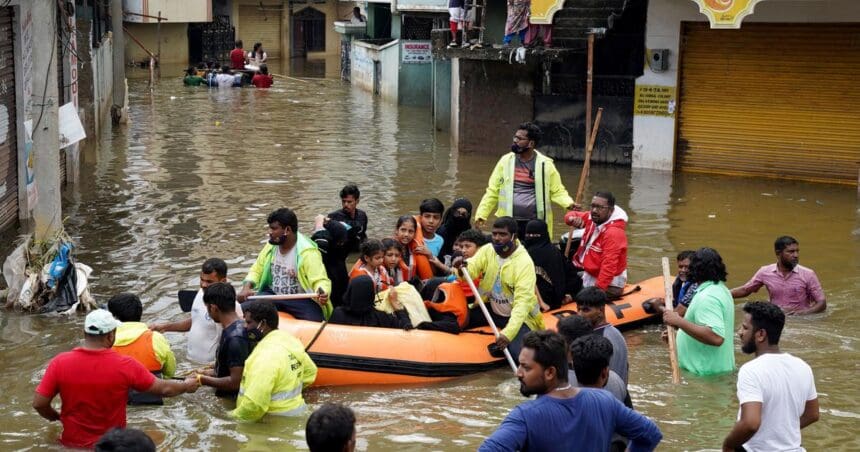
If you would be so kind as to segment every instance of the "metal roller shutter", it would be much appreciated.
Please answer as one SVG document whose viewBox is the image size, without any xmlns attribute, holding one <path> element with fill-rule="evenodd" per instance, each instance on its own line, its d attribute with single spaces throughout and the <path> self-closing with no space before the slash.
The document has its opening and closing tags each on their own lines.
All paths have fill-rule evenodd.
<svg viewBox="0 0 860 452">
<path fill-rule="evenodd" d="M 860 72 L 860 24 L 744 24 L 740 30 L 711 30 L 706 24 L 684 23 L 682 42 L 678 150 L 678 168 L 685 171 L 773 177 L 852 184 L 857 183 L 860 160 L 860 93 L 855 80 Z"/>
<path fill-rule="evenodd" d="M 240 5 L 239 10 L 239 38 L 243 41 L 244 49 L 246 53 L 251 51 L 255 42 L 261 42 L 270 60 L 281 58 L 281 38 L 282 20 L 281 22 L 283 4 L 265 4 L 261 3 L 256 5 Z"/>
<path fill-rule="evenodd" d="M 13 11 L 11 7 L 0 7 L 0 230 L 4 230 L 17 223 L 18 215 L 18 183 L 17 174 L 18 168 L 16 135 L 17 131 L 15 92 L 15 85 L 12 18 Z"/>
</svg>

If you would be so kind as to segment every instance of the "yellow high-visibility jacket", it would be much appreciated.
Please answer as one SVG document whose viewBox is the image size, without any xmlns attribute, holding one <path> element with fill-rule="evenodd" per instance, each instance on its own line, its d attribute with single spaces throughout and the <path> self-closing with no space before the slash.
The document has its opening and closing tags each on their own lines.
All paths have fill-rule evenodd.
<svg viewBox="0 0 860 452">
<path fill-rule="evenodd" d="M 287 332 L 280 330 L 273 330 L 263 337 L 245 362 L 236 408 L 229 414 L 238 420 L 255 421 L 268 414 L 291 416 L 303 413 L 305 408 L 302 390 L 314 382 L 317 374 L 317 367 L 305 351 L 301 342 Z"/>
<path fill-rule="evenodd" d="M 509 216 L 513 215 L 514 190 L 514 170 L 517 156 L 513 153 L 507 153 L 499 159 L 489 179 L 487 188 L 479 204 L 475 214 L 476 219 L 487 220 L 495 207 L 495 217 Z M 555 203 L 565 209 L 574 203 L 561 181 L 561 177 L 553 163 L 552 159 L 535 150 L 536 155 L 535 168 L 535 191 L 537 218 L 543 220 L 548 224 L 549 237 L 553 238 L 553 215 L 551 203 Z"/>
<path fill-rule="evenodd" d="M 299 282 L 303 288 L 315 292 L 321 289 L 327 294 L 331 294 L 331 283 L 322 260 L 321 254 L 316 244 L 302 233 L 297 233 L 296 252 L 297 261 L 296 268 Z M 271 266 L 277 246 L 267 243 L 260 252 L 255 262 L 242 282 L 253 282 L 253 287 L 257 292 L 270 288 L 273 278 L 271 271 Z M 330 299 L 322 309 L 327 320 L 334 309 Z"/>
<path fill-rule="evenodd" d="M 533 331 L 545 329 L 535 290 L 536 284 L 536 274 L 533 262 L 524 246 L 517 240 L 517 248 L 500 267 L 498 255 L 493 248 L 492 244 L 487 244 L 481 247 L 472 258 L 467 259 L 467 269 L 470 275 L 483 275 L 478 288 L 485 303 L 490 304 L 485 294 L 492 293 L 497 275 L 501 274 L 500 282 L 503 294 L 512 300 L 510 317 L 506 326 L 499 332 L 512 341 L 515 338 L 523 323 Z"/>
</svg>

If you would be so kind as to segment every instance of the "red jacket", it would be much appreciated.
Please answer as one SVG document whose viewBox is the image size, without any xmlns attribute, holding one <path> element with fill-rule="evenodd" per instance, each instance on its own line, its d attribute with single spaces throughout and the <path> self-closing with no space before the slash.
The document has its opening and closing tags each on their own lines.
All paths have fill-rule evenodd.
<svg viewBox="0 0 860 452">
<path fill-rule="evenodd" d="M 570 224 L 571 219 L 576 215 L 584 220 L 584 231 L 582 240 L 572 259 L 575 266 L 583 269 L 597 279 L 596 286 L 605 291 L 614 278 L 624 272 L 627 266 L 627 249 L 628 245 L 625 231 L 628 217 L 624 210 L 616 206 L 613 213 L 607 221 L 598 227 L 592 220 L 589 212 L 582 212 L 570 211 L 565 216 L 565 223 Z M 591 246 L 586 249 L 590 240 L 597 233 Z"/>
</svg>

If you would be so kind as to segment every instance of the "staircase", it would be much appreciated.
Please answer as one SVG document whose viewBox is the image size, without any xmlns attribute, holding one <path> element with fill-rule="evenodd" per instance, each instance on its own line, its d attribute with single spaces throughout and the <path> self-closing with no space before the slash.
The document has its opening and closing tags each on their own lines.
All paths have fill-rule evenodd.
<svg viewBox="0 0 860 452">
<path fill-rule="evenodd" d="M 553 46 L 570 49 L 586 49 L 587 34 L 594 28 L 604 28 L 608 31 L 613 28 L 615 20 L 621 16 L 630 0 L 566 0 L 563 9 L 556 13 L 553 23 Z"/>
</svg>

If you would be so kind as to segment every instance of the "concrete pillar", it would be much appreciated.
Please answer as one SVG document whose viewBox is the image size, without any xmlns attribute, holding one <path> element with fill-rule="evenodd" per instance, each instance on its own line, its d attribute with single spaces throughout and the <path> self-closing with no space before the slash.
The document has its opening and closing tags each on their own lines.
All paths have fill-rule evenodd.
<svg viewBox="0 0 860 452">
<path fill-rule="evenodd" d="M 122 0 L 111 0 L 111 24 L 113 43 L 113 105 L 111 109 L 111 115 L 114 124 L 123 124 L 127 122 L 127 105 L 126 101 L 127 87 L 125 73 L 125 38 L 123 27 Z"/>
<path fill-rule="evenodd" d="M 56 55 L 56 42 L 52 39 L 34 39 L 32 53 L 34 77 L 32 81 L 33 117 L 34 124 L 32 134 L 33 142 L 34 174 L 38 200 L 33 208 L 33 218 L 35 226 L 35 237 L 37 241 L 51 239 L 62 226 L 59 159 L 58 98 Z M 55 0 L 32 0 L 33 36 L 42 37 L 53 37 L 57 31 L 57 6 Z"/>
</svg>

